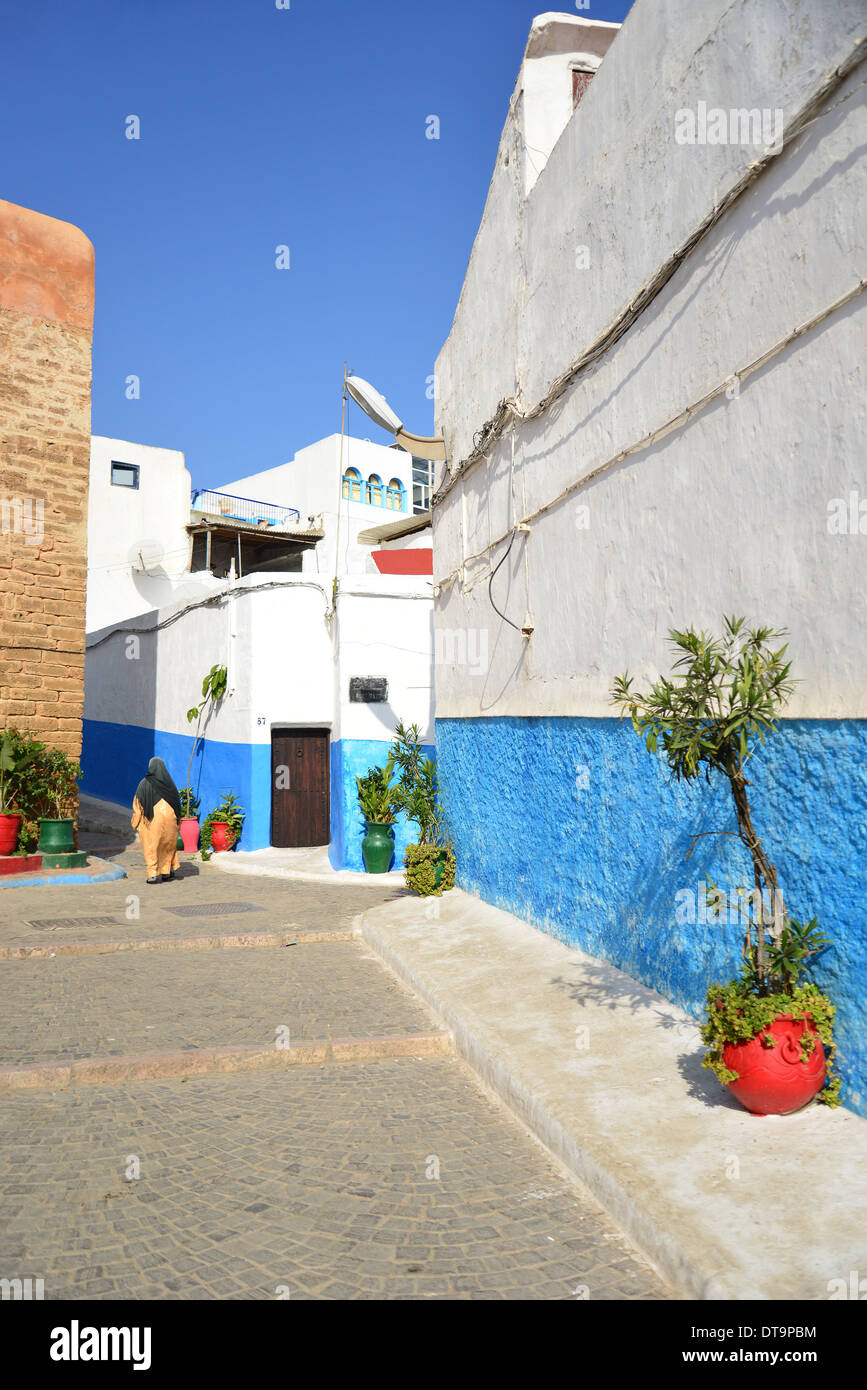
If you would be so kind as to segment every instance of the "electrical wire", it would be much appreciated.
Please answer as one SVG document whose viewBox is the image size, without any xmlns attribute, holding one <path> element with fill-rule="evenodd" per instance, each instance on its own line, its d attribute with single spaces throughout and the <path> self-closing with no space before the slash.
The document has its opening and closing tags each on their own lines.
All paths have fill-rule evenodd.
<svg viewBox="0 0 867 1390">
<path fill-rule="evenodd" d="M 823 114 L 820 109 L 828 97 L 867 56 L 867 39 L 862 39 L 839 64 L 826 73 L 784 129 L 779 145 L 751 163 L 720 200 L 715 200 L 714 209 L 703 218 L 675 251 L 644 281 L 635 294 L 603 331 L 554 381 L 545 394 L 531 409 L 523 410 L 514 397 L 505 397 L 500 401 L 494 414 L 474 433 L 472 450 L 464 459 L 448 468 L 443 480 L 431 499 L 432 508 L 442 501 L 468 469 L 485 457 L 511 422 L 526 423 L 544 414 L 585 371 L 607 352 L 631 327 L 661 292 L 683 262 L 744 193 L 787 146 Z"/>
<path fill-rule="evenodd" d="M 786 347 L 855 299 L 867 288 L 867 280 L 862 279 L 841 297 L 795 328 L 746 365 L 731 373 L 703 396 L 667 419 L 660 425 L 563 488 L 557 496 L 542 504 L 523 518 L 519 525 L 527 525 L 634 453 L 642 451 L 689 420 L 729 389 L 735 380 L 740 384 L 773 359 Z M 469 562 L 482 558 L 495 546 L 505 540 L 509 532 L 505 532 L 477 553 L 463 559 L 461 565 L 446 576 L 435 580 L 437 586 L 442 587 L 453 582 Z"/>
<path fill-rule="evenodd" d="M 491 604 L 498 616 L 516 630 L 521 631 L 520 627 L 499 610 L 494 602 L 492 595 L 492 587 L 493 581 L 499 569 L 504 563 L 508 557 L 512 548 L 517 531 L 515 529 L 512 534 L 509 544 L 504 554 L 491 574 L 489 579 L 488 590 L 488 597 Z"/>
<path fill-rule="evenodd" d="M 282 588 L 297 589 L 310 587 L 324 596 L 327 610 L 329 596 L 322 585 L 309 580 L 276 580 L 256 585 L 244 586 L 237 584 L 231 589 L 222 589 L 195 602 L 187 605 L 161 622 L 145 627 L 116 626 L 93 642 L 87 645 L 87 652 L 93 651 L 114 636 L 143 635 L 153 634 L 170 626 L 188 614 L 200 608 L 219 603 L 230 597 L 239 598 L 251 594 Z M 343 591 L 345 596 L 362 597 L 430 601 L 430 595 L 423 593 L 382 593 L 346 587 Z"/>
</svg>

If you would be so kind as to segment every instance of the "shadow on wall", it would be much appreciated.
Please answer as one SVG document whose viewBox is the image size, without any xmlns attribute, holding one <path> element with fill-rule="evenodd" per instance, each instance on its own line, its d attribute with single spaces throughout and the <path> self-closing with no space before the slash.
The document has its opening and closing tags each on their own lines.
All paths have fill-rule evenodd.
<svg viewBox="0 0 867 1390">
<path fill-rule="evenodd" d="M 100 640 L 100 633 L 93 634 L 86 658 L 81 790 L 88 795 L 129 807 L 152 756 L 162 757 L 179 790 L 185 788 L 196 726 L 191 725 L 188 733 L 178 734 L 155 728 L 157 675 L 155 636 L 138 630 L 157 619 L 152 611 Z M 223 795 L 232 790 L 247 813 L 240 845 L 246 849 L 265 848 L 270 842 L 270 747 L 200 738 L 193 761 L 191 785 L 201 801 L 200 820 L 217 807 Z M 177 705 L 185 710 L 200 697 L 201 681 L 181 670 L 170 685 Z M 88 717 L 88 708 L 111 713 L 114 719 Z M 179 684 L 189 678 L 191 687 L 188 700 Z"/>
<path fill-rule="evenodd" d="M 628 722 L 615 719 L 438 719 L 437 746 L 447 824 L 457 855 L 459 885 L 626 972 L 700 1018 L 708 985 L 737 975 L 744 931 L 737 909 L 736 888 L 753 886 L 747 850 L 728 833 L 736 828 L 730 792 L 721 781 L 673 785 L 661 763 L 647 753 Z M 836 1034 L 846 1105 L 867 1114 L 867 909 L 861 879 L 867 846 L 867 720 L 791 720 L 750 762 L 754 821 L 777 868 L 789 911 L 798 919 L 817 916 L 834 943 L 812 973 L 838 1006 Z M 722 921 L 706 912 L 702 885 L 711 881 L 731 894 L 733 906 Z"/>
<path fill-rule="evenodd" d="M 111 628 L 88 635 L 85 669 L 85 693 L 81 766 L 83 771 L 81 790 L 87 795 L 131 807 L 136 787 L 146 772 L 150 759 L 157 755 L 155 721 L 156 699 L 156 641 L 153 635 L 140 631 L 158 621 L 157 611 L 150 611 L 131 621 L 126 629 Z M 112 720 L 90 718 L 90 710 L 113 714 Z M 169 770 L 177 782 L 176 770 L 166 759 Z"/>
</svg>

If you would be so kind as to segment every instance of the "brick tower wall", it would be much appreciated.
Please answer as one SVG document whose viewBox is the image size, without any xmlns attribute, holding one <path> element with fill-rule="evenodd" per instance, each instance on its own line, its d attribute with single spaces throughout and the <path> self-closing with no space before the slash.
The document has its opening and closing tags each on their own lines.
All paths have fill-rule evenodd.
<svg viewBox="0 0 867 1390">
<path fill-rule="evenodd" d="M 84 233 L 66 223 L 0 200 L 0 729 L 13 724 L 76 758 L 80 757 L 85 657 L 86 536 L 91 419 L 91 351 L 94 292 L 94 253 Z"/>
</svg>

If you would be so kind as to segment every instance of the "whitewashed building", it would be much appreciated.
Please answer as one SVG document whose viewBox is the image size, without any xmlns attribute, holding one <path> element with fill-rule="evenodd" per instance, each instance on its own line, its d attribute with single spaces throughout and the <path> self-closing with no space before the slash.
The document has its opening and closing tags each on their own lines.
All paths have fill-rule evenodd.
<svg viewBox="0 0 867 1390">
<path fill-rule="evenodd" d="M 200 701 L 202 679 L 214 664 L 227 666 L 229 692 L 205 724 L 190 781 L 206 815 L 230 789 L 246 809 L 243 848 L 327 844 L 334 867 L 360 869 L 363 825 L 357 811 L 355 777 L 384 762 L 397 720 L 418 724 L 429 747 L 433 744 L 431 527 L 413 479 L 413 458 L 403 450 L 344 437 L 331 436 L 299 452 L 290 463 L 193 494 L 182 453 L 97 437 L 93 439 L 89 523 L 88 623 L 83 764 L 85 794 L 128 804 L 151 756 L 163 756 L 179 786 L 185 786 L 194 733 L 185 712 Z M 397 863 L 414 833 L 403 825 L 397 830 Z M 289 766 L 289 779 L 273 772 Z"/>
<path fill-rule="evenodd" d="M 734 829 L 727 788 L 675 787 L 609 702 L 613 677 L 629 669 L 641 690 L 670 668 L 669 628 L 720 629 L 724 613 L 787 630 L 798 688 L 779 733 L 752 765 L 754 812 L 794 916 L 819 919 L 834 941 L 815 976 L 838 1005 L 839 1056 L 851 1107 L 867 1110 L 867 911 L 862 883 L 867 819 L 867 646 L 863 639 L 867 541 L 864 362 L 865 204 L 864 4 L 859 0 L 636 1 L 621 29 L 559 13 L 534 20 L 451 331 L 436 365 L 436 425 L 448 448 L 433 507 L 438 762 L 461 886 L 624 969 L 698 1014 L 709 982 L 737 974 L 742 931 L 736 926 L 678 921 L 677 892 L 752 881 L 741 845 L 721 832 Z"/>
</svg>

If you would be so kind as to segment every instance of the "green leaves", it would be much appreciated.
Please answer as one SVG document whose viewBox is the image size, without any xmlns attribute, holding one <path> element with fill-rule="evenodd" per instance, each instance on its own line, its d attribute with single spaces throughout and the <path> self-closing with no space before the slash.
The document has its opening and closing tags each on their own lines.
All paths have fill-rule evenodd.
<svg viewBox="0 0 867 1390">
<path fill-rule="evenodd" d="M 385 767 L 371 767 L 364 778 L 356 777 L 358 802 L 365 820 L 377 824 L 392 824 L 396 817 L 395 793 L 396 789 L 392 784 L 395 757 L 390 751 Z"/>
<path fill-rule="evenodd" d="M 5 730 L 0 741 L 0 814 L 10 814 L 9 800 L 16 798 L 20 784 L 20 774 L 34 758 L 34 747 L 43 745 L 35 745 L 28 748 L 17 731 Z"/>
<path fill-rule="evenodd" d="M 202 703 L 187 710 L 186 715 L 188 722 L 192 723 L 198 720 L 209 702 L 216 703 L 224 697 L 227 686 L 227 667 L 214 664 L 202 681 Z"/>
<path fill-rule="evenodd" d="M 77 784 L 82 775 L 80 766 L 61 751 L 23 735 L 15 728 L 5 731 L 0 742 L 0 813 L 8 815 L 10 803 L 14 800 L 16 813 L 20 813 L 26 821 L 35 821 L 44 816 L 60 817 L 73 812 L 77 799 Z"/>
<path fill-rule="evenodd" d="M 645 693 L 636 692 L 629 674 L 616 677 L 611 688 L 611 702 L 619 707 L 621 716 L 628 714 L 649 753 L 657 754 L 660 747 L 673 779 L 692 781 L 703 772 L 708 780 L 715 771 L 724 774 L 729 782 L 737 814 L 738 835 L 751 856 L 756 884 L 764 886 L 774 903 L 778 890 L 776 868 L 768 860 L 752 822 L 744 767 L 757 746 L 778 729 L 779 714 L 794 690 L 786 644 L 772 645 L 785 634 L 764 625 L 750 629 L 742 616 L 725 616 L 721 637 L 705 631 L 670 629 L 668 636 L 676 654 L 671 678 L 662 677 Z M 797 974 L 796 946 L 790 940 L 776 966 L 765 956 L 765 927 L 769 929 L 771 941 L 782 950 L 779 931 L 786 922 L 785 909 L 771 921 L 759 915 L 756 946 L 746 945 L 744 954 L 760 991 L 765 993 L 774 977 L 791 981 Z"/>
<path fill-rule="evenodd" d="M 702 770 L 727 772 L 750 757 L 752 739 L 763 743 L 766 732 L 776 731 L 778 714 L 795 686 L 789 678 L 792 663 L 785 661 L 786 645 L 774 651 L 767 643 L 783 634 L 764 626 L 747 631 L 743 617 L 726 617 L 722 638 L 703 631 L 671 629 L 668 638 L 677 651 L 674 679 L 660 678 L 645 695 L 636 693 L 629 673 L 616 677 L 611 688 L 612 703 L 620 706 L 621 714 L 628 714 L 650 753 L 656 753 L 660 743 L 674 779 L 693 780 Z"/>
<path fill-rule="evenodd" d="M 239 804 L 233 792 L 229 791 L 223 795 L 219 806 L 208 814 L 200 828 L 200 846 L 203 860 L 210 859 L 212 851 L 211 835 L 214 823 L 224 823 L 233 832 L 235 845 L 240 841 L 245 815 L 244 808 Z"/>
<path fill-rule="evenodd" d="M 808 924 L 791 917 L 783 927 L 779 941 L 768 945 L 768 962 L 771 973 L 778 978 L 784 990 L 790 989 L 804 969 L 808 958 L 825 950 L 832 943 L 819 926 L 818 919 L 814 917 Z"/>
<path fill-rule="evenodd" d="M 391 753 L 399 770 L 399 779 L 394 795 L 394 806 L 419 826 L 419 841 L 421 845 L 438 844 L 440 839 L 442 814 L 438 801 L 438 785 L 435 761 L 424 754 L 418 726 L 414 724 L 407 729 L 401 720 L 396 727 Z"/>
<path fill-rule="evenodd" d="M 708 1051 L 701 1065 L 713 1072 L 724 1085 L 737 1080 L 739 1075 L 726 1066 L 723 1060 L 724 1049 L 730 1043 L 744 1043 L 760 1036 L 765 1046 L 773 1045 L 771 1035 L 765 1032 L 780 1016 L 786 1015 L 795 1020 L 810 1020 L 826 1049 L 827 1085 L 817 1098 L 831 1108 L 840 1104 L 841 1079 L 834 1069 L 834 1030 L 835 1006 L 828 997 L 813 984 L 799 985 L 788 991 L 758 996 L 748 981 L 739 979 L 724 986 L 715 984 L 708 989 L 706 1000 L 706 1021 L 701 1030 L 702 1039 Z M 815 1045 L 806 1029 L 800 1040 L 802 1060 L 806 1060 Z"/>
<path fill-rule="evenodd" d="M 214 664 L 202 681 L 202 701 L 200 705 L 192 707 L 187 710 L 186 716 L 189 723 L 196 723 L 197 727 L 190 756 L 188 771 L 187 786 L 190 787 L 193 760 L 198 739 L 199 725 L 202 716 L 209 702 L 217 703 L 225 694 L 227 686 L 227 667 Z"/>
</svg>

